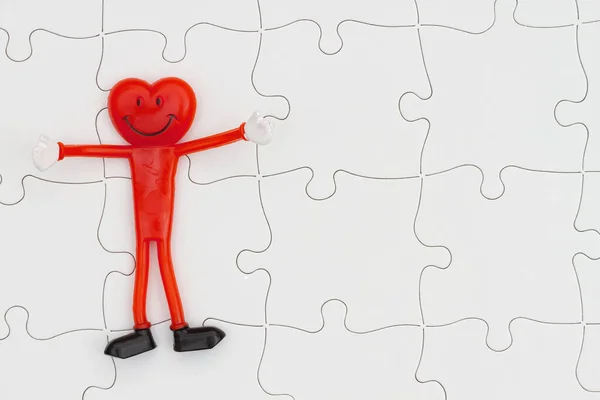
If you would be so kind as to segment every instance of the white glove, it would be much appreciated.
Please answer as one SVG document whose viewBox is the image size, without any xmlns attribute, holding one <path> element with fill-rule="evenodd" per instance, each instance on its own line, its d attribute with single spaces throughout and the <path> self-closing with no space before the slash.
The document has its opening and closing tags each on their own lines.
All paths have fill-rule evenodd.
<svg viewBox="0 0 600 400">
<path fill-rule="evenodd" d="M 272 128 L 271 124 L 267 120 L 262 117 L 258 111 L 255 111 L 246 123 L 244 128 L 245 138 L 248 140 L 261 145 L 265 145 L 269 143 L 272 137 Z"/>
<path fill-rule="evenodd" d="M 49 168 L 58 161 L 59 155 L 59 146 L 57 142 L 44 135 L 39 138 L 38 142 L 33 151 L 33 161 L 36 167 L 41 171 L 43 171 Z"/>
</svg>

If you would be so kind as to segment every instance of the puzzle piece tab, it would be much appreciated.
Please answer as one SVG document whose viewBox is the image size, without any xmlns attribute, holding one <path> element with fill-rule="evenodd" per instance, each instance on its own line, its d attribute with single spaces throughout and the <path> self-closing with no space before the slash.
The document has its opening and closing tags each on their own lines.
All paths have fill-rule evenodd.
<svg viewBox="0 0 600 400">
<path fill-rule="evenodd" d="M 61 38 L 46 32 L 38 32 L 33 38 L 36 50 L 32 57 L 24 63 L 16 63 L 5 57 L 0 57 L 0 86 L 2 94 L 0 102 L 3 112 L 0 120 L 0 173 L 2 180 L 0 187 L 0 203 L 13 203 L 25 196 L 22 184 L 23 177 L 30 174 L 54 181 L 69 182 L 87 182 L 101 180 L 103 176 L 102 159 L 79 159 L 66 163 L 58 163 L 54 168 L 42 173 L 35 168 L 32 159 L 32 151 L 40 135 L 45 135 L 66 143 L 98 143 L 94 122 L 96 114 L 101 107 L 103 95 L 94 82 L 101 53 L 100 39 L 74 40 Z M 0 35 L 0 46 L 6 42 Z"/>
<path fill-rule="evenodd" d="M 104 277 L 112 270 L 125 271 L 132 267 L 130 258 L 124 255 L 112 255 L 102 249 L 97 238 L 97 231 L 103 206 L 104 188 L 103 183 L 87 184 L 60 184 L 44 182 L 34 178 L 29 178 L 24 182 L 29 194 L 16 206 L 0 206 L 0 219 L 5 229 L 0 230 L 0 240 L 4 245 L 0 255 L 0 263 L 4 266 L 5 278 L 0 280 L 0 313 L 14 305 L 20 305 L 28 309 L 32 316 L 30 330 L 35 337 L 48 337 L 67 330 L 103 327 L 102 302 Z M 0 338 L 5 330 L 4 324 L 0 323 Z"/>
<path fill-rule="evenodd" d="M 318 43 L 320 50 L 331 55 L 343 47 L 343 40 L 340 31 L 340 24 L 351 21 L 359 21 L 369 25 L 398 26 L 414 26 L 417 22 L 417 16 L 416 3 L 412 0 L 400 0 L 396 1 L 376 0 L 368 2 L 364 1 L 331 1 L 325 4 L 318 0 L 260 0 L 263 28 L 270 29 L 280 27 L 301 20 L 313 20 L 319 27 L 321 33 Z M 351 36 L 348 40 L 355 40 Z"/>
<path fill-rule="evenodd" d="M 421 380 L 436 379 L 444 386 L 448 400 L 511 399 L 570 399 L 577 400 L 598 399 L 598 394 L 586 392 L 578 384 L 574 372 L 581 344 L 582 327 L 577 325 L 559 325 L 543 324 L 526 320 L 517 320 L 513 325 L 514 343 L 508 350 L 498 353 L 490 351 L 485 345 L 486 327 L 485 323 L 479 320 L 467 320 L 449 326 L 426 329 L 423 359 L 417 377 Z"/>
<path fill-rule="evenodd" d="M 290 393 L 296 400 L 369 399 L 399 398 L 406 399 L 439 400 L 444 398 L 443 389 L 434 383 L 419 384 L 414 377 L 421 353 L 422 331 L 417 327 L 395 327 L 364 334 L 359 334 L 348 331 L 344 326 L 345 307 L 339 302 L 332 302 L 325 305 L 323 312 L 323 329 L 316 333 L 309 333 L 296 328 L 271 326 L 268 331 L 266 349 L 259 377 L 268 391 L 272 393 Z"/>
<path fill-rule="evenodd" d="M 411 120 L 425 116 L 431 121 L 431 128 L 423 155 L 423 171 L 428 174 L 467 164 L 477 165 L 484 171 L 483 193 L 488 197 L 497 197 L 503 189 L 498 177 L 501 169 L 510 164 L 532 169 L 558 171 L 579 171 L 586 138 L 584 127 L 562 128 L 554 119 L 554 108 L 559 101 L 576 97 L 586 87 L 578 60 L 574 27 L 561 29 L 535 29 L 523 27 L 515 23 L 512 16 L 516 0 L 499 0 L 497 4 L 497 20 L 494 26 L 484 34 L 476 35 L 441 28 L 425 27 L 421 29 L 424 56 L 434 89 L 432 98 L 422 102 L 412 95 L 403 97 L 400 106 L 404 116 Z"/>
<path fill-rule="evenodd" d="M 403 93 L 413 90 L 426 97 L 430 90 L 422 63 L 417 31 L 411 28 L 378 28 L 355 23 L 344 24 L 339 30 L 350 39 L 341 52 L 331 56 L 322 54 L 314 44 L 319 40 L 319 30 L 311 22 L 299 22 L 287 27 L 265 33 L 256 72 L 256 83 L 259 90 L 268 93 L 283 93 L 291 102 L 290 116 L 278 125 L 271 144 L 258 152 L 262 175 L 278 173 L 306 166 L 314 170 L 315 176 L 308 187 L 308 193 L 314 198 L 323 198 L 332 194 L 334 189 L 332 178 L 334 172 L 341 168 L 357 174 L 378 177 L 402 177 L 419 175 L 419 159 L 426 133 L 426 125 L 416 126 L 403 120 L 398 109 L 398 102 Z"/>
<path fill-rule="evenodd" d="M 188 33 L 189 52 L 181 62 L 173 64 L 165 61 L 160 55 L 165 41 L 160 34 L 149 32 L 125 32 L 110 34 L 105 37 L 105 49 L 103 61 L 99 74 L 99 85 L 109 90 L 118 80 L 129 77 L 137 77 L 151 82 L 166 76 L 176 76 L 187 81 L 195 91 L 198 105 L 194 124 L 182 142 L 236 128 L 250 117 L 254 110 L 260 110 L 265 115 L 285 116 L 288 111 L 287 102 L 282 98 L 264 97 L 258 94 L 252 85 L 251 76 L 259 45 L 259 35 L 254 33 L 240 33 L 206 25 L 198 25 Z M 256 146 L 244 141 L 220 148 L 189 155 L 192 162 L 192 180 L 204 183 L 236 175 L 256 175 Z M 119 143 L 123 140 L 116 134 L 105 112 L 99 127 L 103 143 Z M 128 174 L 122 165 L 114 170 L 116 175 Z"/>
<path fill-rule="evenodd" d="M 449 263 L 449 256 L 444 249 L 424 247 L 413 234 L 413 223 L 419 199 L 419 179 L 397 180 L 390 181 L 365 179 L 347 174 L 337 174 L 336 179 L 338 186 L 336 195 L 326 201 L 314 201 L 305 195 L 304 188 L 311 175 L 309 170 L 305 169 L 264 179 L 261 183 L 263 204 L 273 235 L 271 246 L 263 253 L 241 253 L 240 265 L 247 273 L 264 266 L 272 277 L 267 312 L 269 323 L 284 324 L 315 331 L 321 325 L 320 308 L 328 299 L 337 298 L 349 305 L 349 329 L 364 331 L 400 323 L 421 324 L 418 284 L 422 269 L 431 264 L 443 267 Z"/>
<path fill-rule="evenodd" d="M 171 0 L 167 7 L 162 0 L 104 0 L 105 5 L 104 16 L 104 32 L 110 32 L 128 30 L 153 30 L 164 35 L 165 39 L 163 57 L 172 62 L 182 60 L 186 55 L 186 51 L 190 51 L 197 45 L 192 37 L 187 37 L 188 31 L 195 25 L 201 23 L 208 23 L 235 30 L 258 31 L 260 26 L 258 2 L 249 0 L 197 0 L 193 1 L 179 0 Z M 215 44 L 219 42 L 217 38 L 213 38 L 209 41 Z"/>
<path fill-rule="evenodd" d="M 480 195 L 481 172 L 472 167 L 464 167 L 425 179 L 420 212 L 416 222 L 417 235 L 426 243 L 437 243 L 446 245 L 452 253 L 452 263 L 447 270 L 428 269 L 423 273 L 421 291 L 425 323 L 429 325 L 446 324 L 466 317 L 480 317 L 490 324 L 488 344 L 497 351 L 510 345 L 509 322 L 516 317 L 526 317 L 549 322 L 581 322 L 581 313 L 579 287 L 572 263 L 573 254 L 580 252 L 599 257 L 600 237 L 596 232 L 579 233 L 572 227 L 579 205 L 581 178 L 578 174 L 557 174 L 533 172 L 512 168 L 505 170 L 502 176 L 507 185 L 506 193 L 497 200 L 487 200 Z"/>
<path fill-rule="evenodd" d="M 0 48 L 6 48 L 7 55 L 14 60 L 26 60 L 33 52 L 32 46 L 36 46 L 36 50 L 44 51 L 44 43 L 38 42 L 38 30 L 50 31 L 57 39 L 59 35 L 75 38 L 91 37 L 99 34 L 102 29 L 102 0 L 55 0 L 51 1 L 37 0 L 24 0 L 12 1 L 8 0 L 0 2 L 0 30 L 5 30 L 10 37 L 9 43 L 0 43 Z M 47 77 L 47 74 L 40 74 L 40 77 Z M 58 55 L 56 60 L 63 62 Z M 85 56 L 80 60 L 85 62 Z M 91 60 L 96 58 L 87 58 Z"/>
<path fill-rule="evenodd" d="M 10 336 L 0 340 L 0 360 L 2 360 L 2 398 L 14 400 L 28 400 L 37 398 L 60 399 L 75 399 L 82 398 L 87 389 L 91 386 L 98 388 L 108 388 L 114 380 L 116 372 L 110 358 L 103 354 L 102 350 L 106 343 L 106 335 L 100 330 L 82 330 L 63 333 L 55 337 L 42 339 L 31 337 L 27 331 L 29 315 L 25 309 L 19 307 L 9 310 L 6 318 L 10 326 Z M 32 322 L 38 317 L 43 315 L 31 315 Z"/>
<path fill-rule="evenodd" d="M 589 132 L 584 169 L 588 171 L 592 170 L 600 171 L 600 118 L 598 111 L 600 104 L 600 75 L 598 71 L 600 67 L 600 58 L 597 51 L 598 41 L 600 37 L 600 23 L 581 25 L 578 29 L 578 42 L 582 65 L 588 78 L 587 87 L 580 88 L 578 95 L 565 98 L 572 100 L 561 102 L 557 108 L 557 118 L 562 124 L 569 125 L 577 123 L 584 123 Z"/>
<path fill-rule="evenodd" d="M 185 174 L 178 173 L 172 242 L 173 263 L 187 320 L 191 325 L 199 325 L 208 316 L 246 324 L 263 324 L 265 298 L 269 282 L 267 274 L 263 272 L 248 275 L 241 272 L 236 265 L 237 254 L 246 249 L 261 250 L 267 247 L 269 240 L 269 231 L 261 209 L 256 179 L 250 178 L 235 178 L 208 185 L 199 185 L 191 183 Z M 125 180 L 110 181 L 108 190 L 109 200 L 100 233 L 102 243 L 110 243 L 111 250 L 135 253 L 131 211 L 123 211 L 123 207 L 131 207 L 131 189 Z M 127 329 L 133 325 L 130 305 L 133 297 L 134 276 L 126 277 L 115 274 L 107 281 L 106 311 L 107 323 L 110 329 Z M 148 316 L 153 324 L 169 318 L 168 310 L 158 266 L 154 261 L 154 248 L 151 247 L 150 279 L 148 297 Z M 111 231 L 124 238 L 119 244 L 109 238 Z M 185 171 L 187 164 L 187 160 L 181 162 L 179 168 Z"/>
<path fill-rule="evenodd" d="M 93 391 L 86 395 L 86 400 L 129 400 L 135 398 L 154 398 L 177 399 L 189 398 L 193 394 L 215 400 L 245 399 L 252 400 L 271 400 L 271 396 L 262 391 L 256 378 L 264 341 L 265 329 L 261 327 L 247 327 L 210 320 L 207 324 L 218 327 L 227 333 L 226 338 L 213 349 L 199 352 L 179 353 L 173 350 L 173 335 L 167 322 L 151 328 L 158 348 L 151 351 L 126 360 L 115 359 L 119 376 L 114 387 L 109 391 Z"/>
</svg>

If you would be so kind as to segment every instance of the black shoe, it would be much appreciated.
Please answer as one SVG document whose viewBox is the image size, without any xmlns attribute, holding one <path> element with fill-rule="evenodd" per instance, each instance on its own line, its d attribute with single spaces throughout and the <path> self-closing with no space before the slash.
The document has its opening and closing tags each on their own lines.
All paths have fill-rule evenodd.
<svg viewBox="0 0 600 400">
<path fill-rule="evenodd" d="M 115 339 L 108 343 L 105 349 L 104 354 L 123 359 L 138 355 L 156 348 L 156 345 L 151 333 L 150 329 L 142 329 L 140 330 L 135 330 L 131 333 Z"/>
<path fill-rule="evenodd" d="M 221 329 L 214 327 L 204 327 L 190 328 L 186 326 L 186 327 L 173 331 L 174 335 L 174 350 L 177 352 L 181 352 L 201 350 L 211 349 L 217 345 L 226 335 Z"/>
</svg>

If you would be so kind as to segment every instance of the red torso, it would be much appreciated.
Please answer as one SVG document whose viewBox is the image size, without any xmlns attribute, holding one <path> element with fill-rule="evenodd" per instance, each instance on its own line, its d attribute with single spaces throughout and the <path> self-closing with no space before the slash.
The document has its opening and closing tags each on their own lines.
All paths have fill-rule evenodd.
<svg viewBox="0 0 600 400">
<path fill-rule="evenodd" d="M 59 161 L 66 157 L 102 157 L 125 158 L 129 160 L 132 173 L 132 180 L 136 226 L 136 235 L 138 240 L 159 239 L 170 239 L 174 203 L 175 177 L 179 157 L 188 154 L 218 147 L 241 140 L 245 140 L 244 129 L 245 124 L 241 124 L 239 127 L 219 134 L 168 146 L 151 146 L 147 147 L 111 145 L 65 145 L 59 142 Z"/>
<path fill-rule="evenodd" d="M 151 147 L 147 148 L 133 148 L 130 159 L 136 227 L 136 232 L 139 238 L 148 239 L 161 239 L 170 237 L 175 188 L 175 176 L 177 168 L 178 156 L 176 156 L 174 147 Z"/>
</svg>

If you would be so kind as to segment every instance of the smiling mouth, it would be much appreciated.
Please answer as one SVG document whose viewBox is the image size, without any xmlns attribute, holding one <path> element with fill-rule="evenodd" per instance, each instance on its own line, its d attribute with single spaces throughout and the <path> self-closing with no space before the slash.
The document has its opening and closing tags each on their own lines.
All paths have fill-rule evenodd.
<svg viewBox="0 0 600 400">
<path fill-rule="evenodd" d="M 129 116 L 126 116 L 123 118 L 127 124 L 134 132 L 143 136 L 155 136 L 160 134 L 166 131 L 170 126 L 173 120 L 177 119 L 177 118 L 174 114 L 170 114 L 168 115 L 169 119 L 165 126 L 161 129 L 157 131 L 148 133 L 140 130 L 135 127 L 129 120 Z"/>
</svg>

